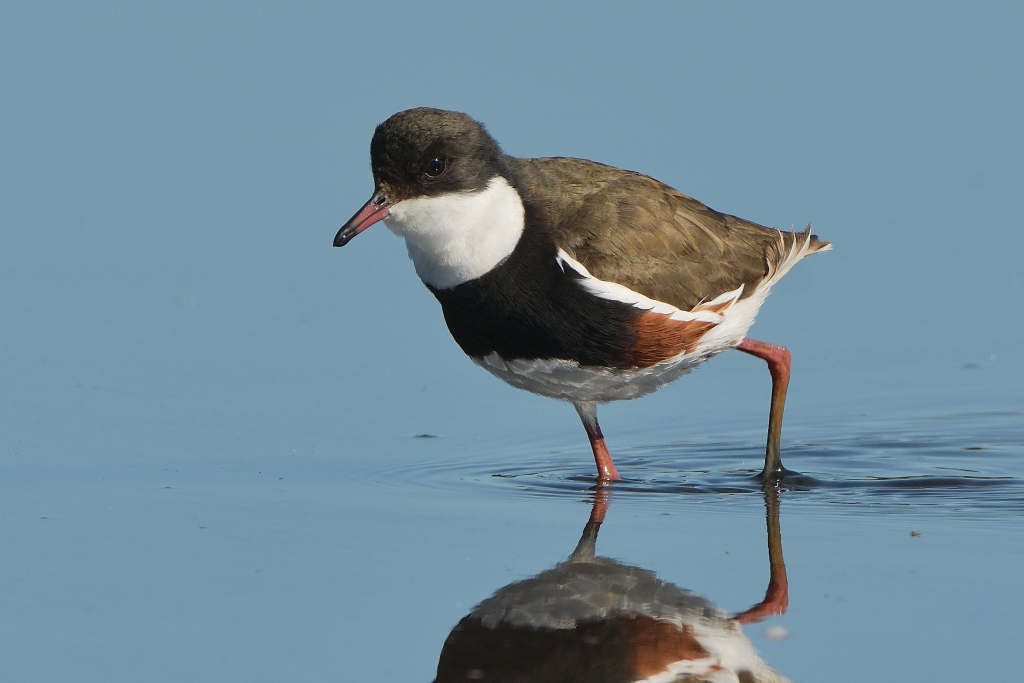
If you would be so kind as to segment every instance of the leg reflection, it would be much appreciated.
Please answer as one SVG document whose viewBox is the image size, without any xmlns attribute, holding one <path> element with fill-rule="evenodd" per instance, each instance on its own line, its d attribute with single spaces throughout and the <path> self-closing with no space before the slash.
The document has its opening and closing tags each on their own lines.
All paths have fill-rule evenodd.
<svg viewBox="0 0 1024 683">
<path fill-rule="evenodd" d="M 781 540 L 779 492 L 773 488 L 765 491 L 765 498 L 770 574 L 768 587 L 764 599 L 749 609 L 736 615 L 734 619 L 745 624 L 758 622 L 770 617 L 784 614 L 788 606 L 788 583 Z"/>
<path fill-rule="evenodd" d="M 610 494 L 605 486 L 598 485 L 595 490 L 594 501 L 590 516 L 575 550 L 570 556 L 569 561 L 583 561 L 595 558 L 597 536 L 601 525 L 604 521 L 608 507 Z"/>
</svg>

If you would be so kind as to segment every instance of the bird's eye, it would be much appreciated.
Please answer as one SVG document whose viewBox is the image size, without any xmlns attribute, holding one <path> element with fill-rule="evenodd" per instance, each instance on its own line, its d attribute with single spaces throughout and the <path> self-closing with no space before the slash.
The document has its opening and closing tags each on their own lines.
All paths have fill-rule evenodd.
<svg viewBox="0 0 1024 683">
<path fill-rule="evenodd" d="M 446 170 L 447 164 L 447 160 L 444 158 L 434 158 L 427 162 L 425 166 L 425 173 L 428 177 L 433 178 L 440 176 Z"/>
</svg>

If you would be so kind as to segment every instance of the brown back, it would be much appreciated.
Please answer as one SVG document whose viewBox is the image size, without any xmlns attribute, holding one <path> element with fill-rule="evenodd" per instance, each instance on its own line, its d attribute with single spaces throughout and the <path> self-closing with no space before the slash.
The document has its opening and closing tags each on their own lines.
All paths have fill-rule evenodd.
<svg viewBox="0 0 1024 683">
<path fill-rule="evenodd" d="M 528 220 L 535 217 L 553 228 L 555 243 L 583 265 L 596 277 L 622 284 L 646 296 L 686 310 L 744 285 L 744 298 L 767 276 L 769 263 L 779 264 L 798 234 L 786 233 L 718 212 L 651 177 L 591 161 L 568 158 L 513 159 L 519 178 L 517 185 L 527 206 Z M 828 245 L 812 236 L 809 253 Z"/>
</svg>

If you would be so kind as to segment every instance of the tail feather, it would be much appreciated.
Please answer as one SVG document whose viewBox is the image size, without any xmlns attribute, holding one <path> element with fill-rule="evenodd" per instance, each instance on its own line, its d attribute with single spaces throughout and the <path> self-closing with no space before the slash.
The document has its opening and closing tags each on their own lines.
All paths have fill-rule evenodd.
<svg viewBox="0 0 1024 683">
<path fill-rule="evenodd" d="M 831 242 L 819 239 L 817 235 L 810 234 L 812 226 L 809 221 L 805 230 L 800 233 L 788 233 L 797 238 L 801 236 L 809 235 L 809 240 L 806 249 L 806 254 L 809 254 L 831 250 L 832 246 Z"/>
<path fill-rule="evenodd" d="M 787 273 L 789 269 L 805 256 L 811 254 L 830 250 L 832 246 L 830 242 L 821 240 L 815 235 L 811 234 L 811 224 L 808 223 L 807 228 L 799 233 L 794 231 L 784 232 L 779 231 L 779 244 L 777 250 L 768 256 L 768 273 L 762 284 L 770 287 Z"/>
</svg>

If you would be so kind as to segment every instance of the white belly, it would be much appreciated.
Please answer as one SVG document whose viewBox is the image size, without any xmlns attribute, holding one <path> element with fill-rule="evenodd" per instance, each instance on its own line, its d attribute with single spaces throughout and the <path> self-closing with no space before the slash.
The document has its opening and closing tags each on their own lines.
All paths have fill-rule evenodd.
<svg viewBox="0 0 1024 683">
<path fill-rule="evenodd" d="M 593 402 L 600 403 L 637 398 L 653 392 L 682 375 L 711 356 L 698 357 L 697 353 L 677 357 L 647 368 L 633 369 L 622 369 L 580 365 L 572 361 L 559 359 L 503 360 L 495 352 L 482 359 L 474 358 L 476 363 L 512 386 L 552 398 L 576 402 Z"/>
</svg>

